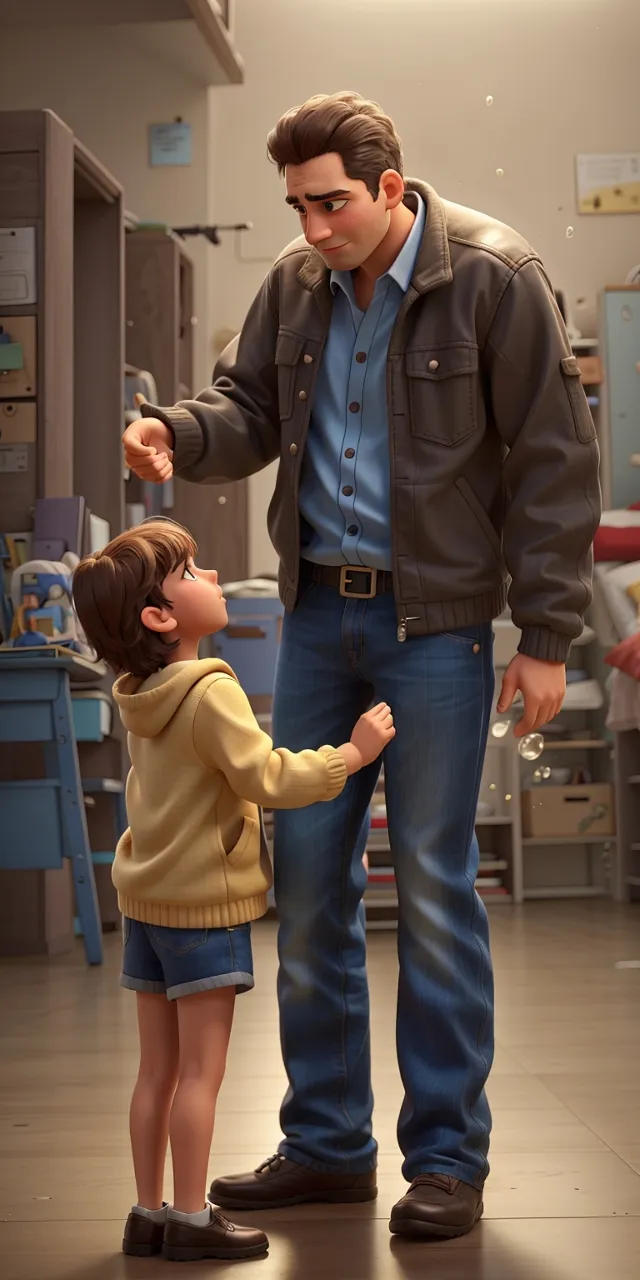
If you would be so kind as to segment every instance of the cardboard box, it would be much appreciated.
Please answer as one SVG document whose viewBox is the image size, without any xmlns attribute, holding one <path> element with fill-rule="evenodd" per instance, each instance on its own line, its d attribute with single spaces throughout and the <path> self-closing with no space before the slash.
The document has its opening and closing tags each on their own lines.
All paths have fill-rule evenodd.
<svg viewBox="0 0 640 1280">
<path fill-rule="evenodd" d="M 593 386 L 602 384 L 604 380 L 602 362 L 599 356 L 577 356 L 577 362 L 583 384 Z"/>
<path fill-rule="evenodd" d="M 527 837 L 552 838 L 606 836 L 615 834 L 615 804 L 613 787 L 608 784 L 561 786 L 541 785 L 521 793 L 523 835 Z"/>
</svg>

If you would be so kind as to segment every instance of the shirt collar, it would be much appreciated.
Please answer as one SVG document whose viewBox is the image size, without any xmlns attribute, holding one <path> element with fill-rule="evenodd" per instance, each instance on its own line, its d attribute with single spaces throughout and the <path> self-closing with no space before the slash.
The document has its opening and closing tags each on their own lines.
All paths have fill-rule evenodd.
<svg viewBox="0 0 640 1280">
<path fill-rule="evenodd" d="M 416 216 L 408 238 L 388 271 L 380 280 L 391 279 L 399 286 L 403 293 L 407 292 L 411 281 L 425 229 L 427 212 L 425 202 L 415 191 L 408 191 L 405 196 L 405 203 L 416 212 Z M 330 275 L 330 285 L 334 295 L 339 286 L 349 296 L 353 294 L 352 272 L 333 270 Z"/>
</svg>

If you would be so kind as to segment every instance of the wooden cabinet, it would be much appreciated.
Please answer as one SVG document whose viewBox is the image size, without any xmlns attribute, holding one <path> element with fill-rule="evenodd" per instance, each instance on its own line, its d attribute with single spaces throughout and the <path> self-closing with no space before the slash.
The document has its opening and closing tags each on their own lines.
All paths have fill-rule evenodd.
<svg viewBox="0 0 640 1280">
<path fill-rule="evenodd" d="M 164 229 L 141 228 L 126 235 L 126 357 L 129 364 L 152 374 L 156 382 L 160 404 L 166 406 L 194 397 L 193 352 L 194 302 L 193 265 L 179 238 Z M 198 544 L 202 564 L 218 568 L 222 582 L 245 577 L 248 571 L 248 487 L 246 481 L 222 486 L 196 485 L 177 479 L 174 483 L 174 503 L 167 513 L 190 529 Z"/>
</svg>

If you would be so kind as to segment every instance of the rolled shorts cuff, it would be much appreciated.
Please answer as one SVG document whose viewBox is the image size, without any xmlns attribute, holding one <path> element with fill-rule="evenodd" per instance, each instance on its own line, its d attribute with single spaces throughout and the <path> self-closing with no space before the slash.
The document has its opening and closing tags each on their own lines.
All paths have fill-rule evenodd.
<svg viewBox="0 0 640 1280">
<path fill-rule="evenodd" d="M 171 1001 L 195 994 L 225 987 L 236 987 L 237 994 L 242 994 L 252 989 L 255 984 L 253 976 L 247 973 L 237 972 L 208 978 L 203 978 L 169 987 L 166 991 L 167 999 Z"/>
<path fill-rule="evenodd" d="M 120 979 L 120 984 L 123 988 L 137 992 L 156 994 L 166 994 L 166 988 L 162 982 L 145 980 L 138 978 L 134 978 L 122 973 Z"/>
</svg>

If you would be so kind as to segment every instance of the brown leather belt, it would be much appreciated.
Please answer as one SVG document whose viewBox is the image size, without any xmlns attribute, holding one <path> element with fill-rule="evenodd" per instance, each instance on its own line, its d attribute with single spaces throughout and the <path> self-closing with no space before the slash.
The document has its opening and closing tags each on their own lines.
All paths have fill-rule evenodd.
<svg viewBox="0 0 640 1280">
<path fill-rule="evenodd" d="M 301 583 L 315 583 L 336 588 L 342 597 L 357 599 L 371 599 L 378 595 L 393 592 L 393 574 L 389 571 L 379 570 L 358 566 L 322 566 L 301 559 L 300 570 Z"/>
</svg>

